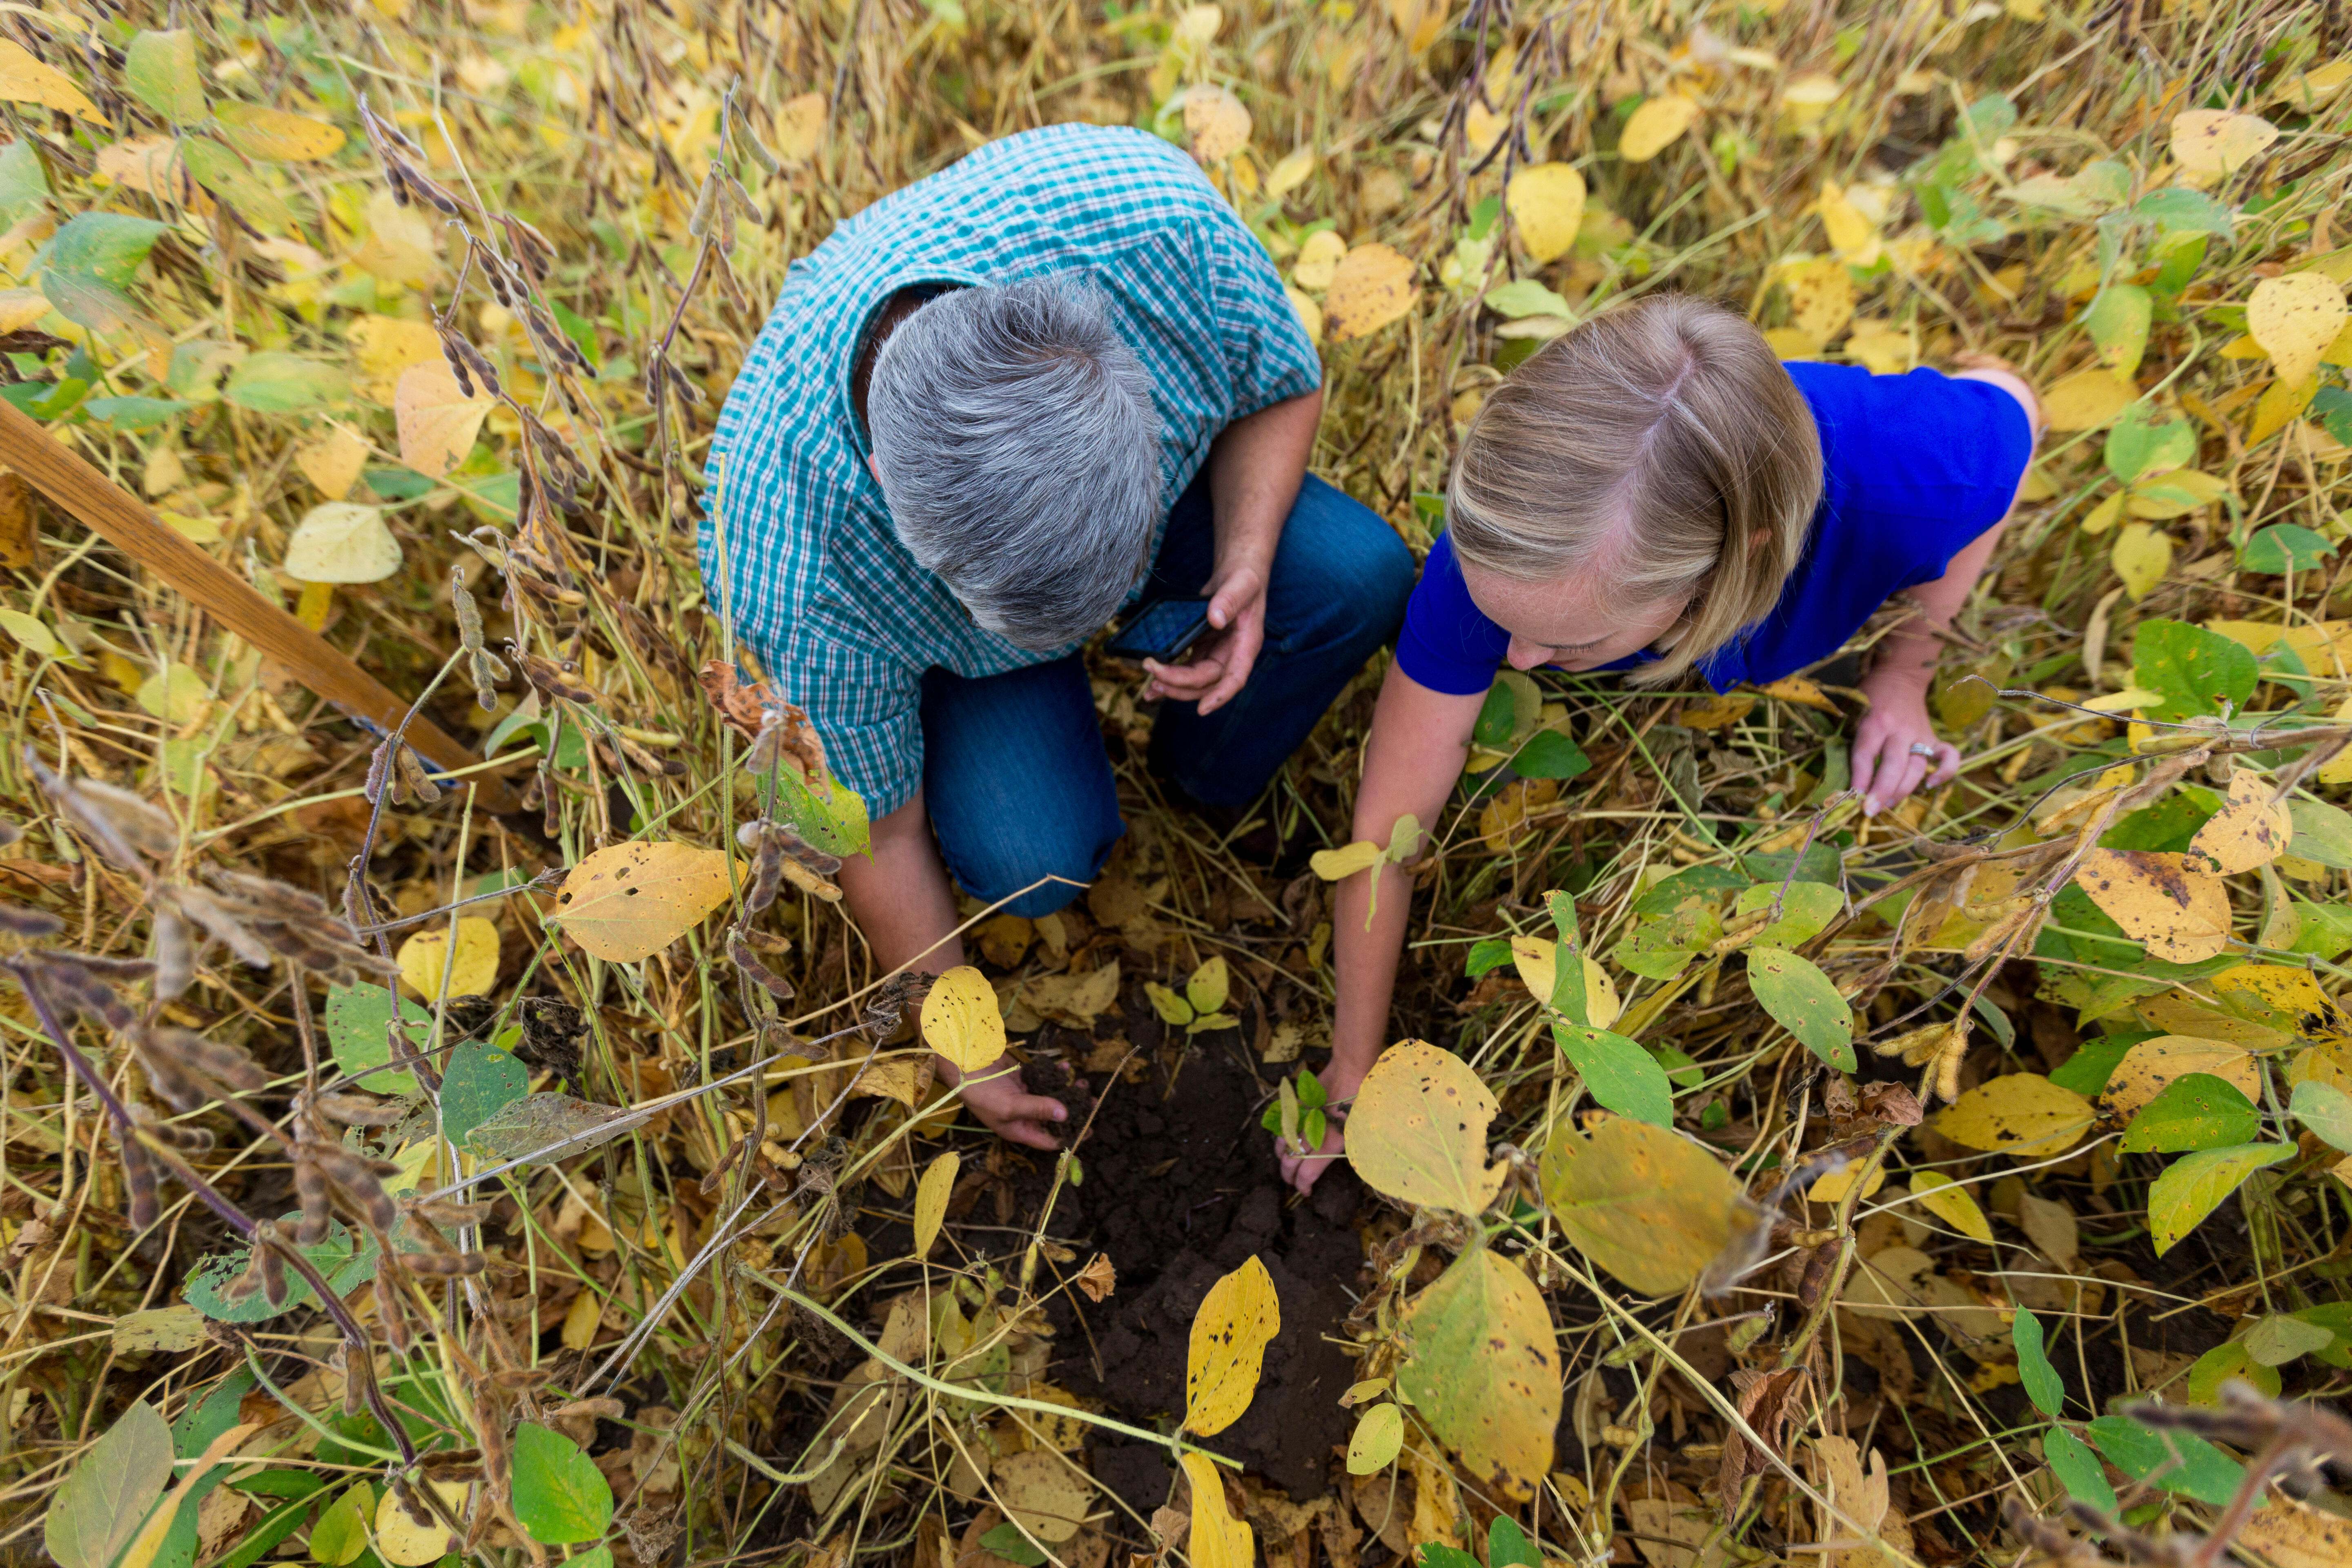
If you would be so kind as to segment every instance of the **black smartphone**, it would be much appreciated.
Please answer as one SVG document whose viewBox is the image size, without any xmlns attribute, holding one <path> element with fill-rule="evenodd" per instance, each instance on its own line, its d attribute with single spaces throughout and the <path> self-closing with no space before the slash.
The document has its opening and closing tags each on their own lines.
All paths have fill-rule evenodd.
<svg viewBox="0 0 2352 1568">
<path fill-rule="evenodd" d="M 1207 615 L 1209 601 L 1204 598 L 1156 598 L 1147 601 L 1129 615 L 1114 634 L 1106 649 L 1111 656 L 1138 662 L 1147 658 L 1164 664 L 1180 662 L 1210 626 Z"/>
</svg>

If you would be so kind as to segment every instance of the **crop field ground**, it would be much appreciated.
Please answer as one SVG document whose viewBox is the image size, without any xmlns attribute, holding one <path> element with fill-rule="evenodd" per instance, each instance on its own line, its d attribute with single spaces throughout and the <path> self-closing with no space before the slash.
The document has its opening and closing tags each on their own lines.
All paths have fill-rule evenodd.
<svg viewBox="0 0 2352 1568">
<path fill-rule="evenodd" d="M 0 1560 L 80 1568 L 1012 1565 L 1717 1568 L 2352 1563 L 2352 600 L 2347 600 L 2352 22 L 2339 5 L 2143 0 L 1122 2 L 1118 0 L 47 1 L 0 11 Z M 696 564 L 697 526 L 729 511 L 711 424 L 788 267 L 861 207 L 1002 134 L 1069 120 L 1145 127 L 1190 150 L 1273 256 L 1325 355 L 1327 405 L 1312 467 L 1427 548 L 1462 426 L 1513 364 L 1611 301 L 1685 290 L 1749 312 L 1780 353 L 1897 372 L 1991 355 L 2035 385 L 2050 425 L 1992 569 L 1956 625 L 1933 704 L 1962 776 L 1872 819 L 1847 784 L 1865 647 L 1769 689 L 1649 691 L 1550 672 L 1497 681 L 1467 776 L 1429 838 L 1388 1054 L 1349 1121 L 1351 1164 L 1299 1201 L 1276 1179 L 1275 1137 L 1321 1124 L 1336 873 L 1389 850 L 1347 841 L 1377 658 L 1257 805 L 1294 847 L 1273 865 L 1158 795 L 1132 674 L 1103 662 L 1095 687 L 1130 831 L 1082 900 L 1034 922 L 970 905 L 972 967 L 929 985 L 877 972 L 828 878 L 866 818 L 740 655 Z M 90 521 L 100 494 L 343 652 L 478 763 L 428 767 Z M 997 1143 L 932 1080 L 930 1049 L 984 1063 L 1004 1038 L 1027 1084 L 1073 1110 L 1059 1155 Z"/>
</svg>

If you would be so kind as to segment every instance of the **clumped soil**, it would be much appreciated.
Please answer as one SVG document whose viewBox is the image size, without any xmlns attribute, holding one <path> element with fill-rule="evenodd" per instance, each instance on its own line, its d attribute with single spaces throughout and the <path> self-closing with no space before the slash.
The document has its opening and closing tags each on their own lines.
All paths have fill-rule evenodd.
<svg viewBox="0 0 2352 1568">
<path fill-rule="evenodd" d="M 1059 1063 L 1034 1060 L 1025 1076 L 1033 1092 L 1053 1094 L 1071 1106 L 1070 1129 L 1095 1120 L 1077 1148 L 1085 1179 L 1057 1196 L 1049 1232 L 1080 1250 L 1107 1253 L 1118 1275 L 1116 1292 L 1100 1305 L 1057 1296 L 1055 1380 L 1134 1425 L 1160 1429 L 1182 1413 L 1189 1331 L 1196 1308 L 1216 1280 L 1255 1254 L 1267 1269 L 1280 1298 L 1280 1331 L 1267 1348 L 1257 1392 L 1244 1416 L 1206 1443 L 1303 1501 L 1324 1494 L 1350 1420 L 1337 1400 L 1354 1379 L 1356 1363 L 1339 1347 L 1363 1259 L 1355 1223 L 1365 1192 L 1344 1165 L 1326 1174 L 1308 1201 L 1294 1205 L 1258 1117 L 1275 1086 L 1241 1056 L 1234 1034 L 1194 1038 L 1172 1068 L 1151 1058 L 1137 1079 L 1074 1080 Z M 1161 1448 L 1097 1440 L 1090 1459 L 1095 1476 L 1145 1517 L 1167 1500 L 1173 1472 Z M 1050 1169 L 1019 1184 L 1024 1213 L 1033 1218 L 1050 1182 Z"/>
</svg>

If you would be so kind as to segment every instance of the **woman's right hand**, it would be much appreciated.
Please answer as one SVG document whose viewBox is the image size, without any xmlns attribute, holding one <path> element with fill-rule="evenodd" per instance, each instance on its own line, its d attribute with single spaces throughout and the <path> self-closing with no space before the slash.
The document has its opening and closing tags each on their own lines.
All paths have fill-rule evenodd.
<svg viewBox="0 0 2352 1568">
<path fill-rule="evenodd" d="M 1317 1075 L 1327 1095 L 1327 1127 L 1321 1145 L 1314 1150 L 1300 1153 L 1276 1134 L 1282 1180 L 1303 1195 L 1309 1193 L 1321 1176 L 1342 1158 L 1345 1151 L 1344 1117 L 1360 1085 L 1362 1073 L 1349 1075 L 1331 1063 Z"/>
</svg>

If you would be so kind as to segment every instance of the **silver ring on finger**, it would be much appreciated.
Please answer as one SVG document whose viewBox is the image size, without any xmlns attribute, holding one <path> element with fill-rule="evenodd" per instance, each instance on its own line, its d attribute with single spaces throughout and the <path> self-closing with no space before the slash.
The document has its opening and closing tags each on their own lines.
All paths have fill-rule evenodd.
<svg viewBox="0 0 2352 1568">
<path fill-rule="evenodd" d="M 1925 759 L 1933 762 L 1940 760 L 1941 749 L 1937 744 L 1930 742 L 1912 742 L 1907 749 L 1909 755 Z"/>
</svg>

